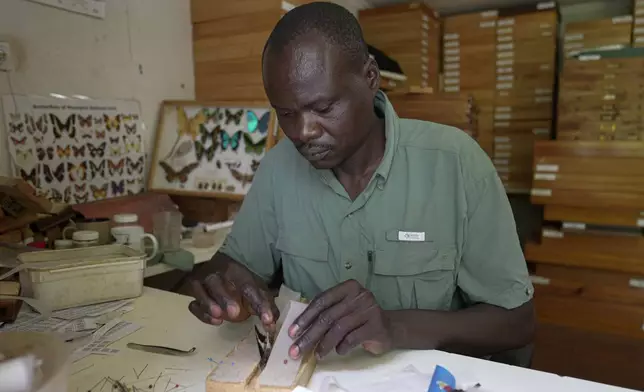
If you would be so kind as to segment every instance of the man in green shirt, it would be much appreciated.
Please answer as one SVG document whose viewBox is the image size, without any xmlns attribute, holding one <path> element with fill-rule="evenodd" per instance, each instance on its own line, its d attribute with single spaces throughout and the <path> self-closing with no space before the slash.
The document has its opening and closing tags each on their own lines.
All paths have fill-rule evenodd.
<svg viewBox="0 0 644 392">
<path fill-rule="evenodd" d="M 357 20 L 346 9 L 331 3 L 313 3 L 295 8 L 281 19 L 269 38 L 263 53 L 263 74 L 266 93 L 277 114 L 281 128 L 287 137 L 265 156 L 223 248 L 210 261 L 200 279 L 193 282 L 195 300 L 190 305 L 191 312 L 201 320 L 214 325 L 245 320 L 251 313 L 259 316 L 268 330 L 273 328 L 279 315 L 267 284 L 280 269 L 286 285 L 312 301 L 305 312 L 288 329 L 295 342 L 289 352 L 294 359 L 314 349 L 319 357 L 335 349 L 341 355 L 359 345 L 376 355 L 392 349 L 440 349 L 473 355 L 487 355 L 524 346 L 532 340 L 534 328 L 533 292 L 507 197 L 493 165 L 477 143 L 462 131 L 433 123 L 398 118 L 385 94 L 379 91 L 380 76 L 377 63 L 370 57 Z"/>
</svg>

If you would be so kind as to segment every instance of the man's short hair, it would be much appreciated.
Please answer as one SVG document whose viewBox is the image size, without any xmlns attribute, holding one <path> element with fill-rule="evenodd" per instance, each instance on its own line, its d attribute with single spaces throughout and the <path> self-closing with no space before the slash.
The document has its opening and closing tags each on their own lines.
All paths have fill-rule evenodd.
<svg viewBox="0 0 644 392">
<path fill-rule="evenodd" d="M 328 2 L 312 2 L 295 8 L 284 15 L 272 31 L 264 47 L 262 63 L 268 52 L 279 52 L 293 41 L 306 34 L 312 33 L 321 35 L 327 43 L 336 47 L 344 54 L 361 66 L 365 63 L 369 55 L 367 45 L 365 41 L 359 24 L 355 16 L 342 6 Z"/>
</svg>

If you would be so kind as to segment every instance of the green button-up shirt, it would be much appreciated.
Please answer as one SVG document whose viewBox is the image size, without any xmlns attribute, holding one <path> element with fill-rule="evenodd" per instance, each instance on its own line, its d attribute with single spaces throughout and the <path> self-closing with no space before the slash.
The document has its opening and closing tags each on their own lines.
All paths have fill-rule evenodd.
<svg viewBox="0 0 644 392">
<path fill-rule="evenodd" d="M 433 123 L 399 118 L 383 92 L 376 97 L 376 109 L 384 114 L 386 125 L 386 145 L 383 159 L 365 190 L 353 201 L 331 171 L 315 169 L 301 156 L 289 140 L 283 140 L 265 156 L 236 218 L 234 226 L 221 251 L 267 280 L 282 266 L 285 285 L 311 299 L 319 293 L 349 279 L 354 279 L 373 292 L 380 306 L 386 309 L 423 309 L 444 310 L 457 309 L 478 303 L 486 303 L 510 309 L 520 306 L 530 299 L 533 291 L 518 238 L 511 209 L 502 184 L 491 162 L 475 141 L 458 129 Z"/>
</svg>

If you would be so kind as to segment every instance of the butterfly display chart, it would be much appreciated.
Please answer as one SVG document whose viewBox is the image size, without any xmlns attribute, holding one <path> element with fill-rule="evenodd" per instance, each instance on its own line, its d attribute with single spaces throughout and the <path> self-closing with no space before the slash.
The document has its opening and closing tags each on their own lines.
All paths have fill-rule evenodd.
<svg viewBox="0 0 644 392">
<path fill-rule="evenodd" d="M 277 122 L 275 116 L 268 105 L 251 104 L 235 106 L 204 104 L 183 101 L 175 102 L 163 102 L 161 117 L 157 131 L 157 137 L 151 162 L 151 169 L 148 187 L 152 190 L 173 194 L 189 194 L 210 197 L 242 197 L 248 192 L 261 160 L 274 141 Z"/>
<path fill-rule="evenodd" d="M 140 108 L 138 102 L 115 100 L 89 100 L 59 99 L 24 96 L 4 96 L 3 103 L 7 143 L 14 175 L 21 177 L 36 188 L 38 194 L 48 197 L 51 201 L 75 204 L 140 193 L 144 188 L 145 154 L 141 132 Z"/>
</svg>

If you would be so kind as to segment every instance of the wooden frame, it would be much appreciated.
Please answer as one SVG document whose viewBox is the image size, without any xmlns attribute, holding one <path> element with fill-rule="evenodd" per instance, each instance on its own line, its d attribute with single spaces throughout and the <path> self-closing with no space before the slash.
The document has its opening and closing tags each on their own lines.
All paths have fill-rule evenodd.
<svg viewBox="0 0 644 392">
<path fill-rule="evenodd" d="M 149 191 L 181 196 L 193 196 L 209 198 L 218 198 L 238 201 L 244 199 L 244 193 L 196 189 L 193 185 L 178 188 L 161 186 L 154 181 L 159 178 L 157 170 L 162 158 L 162 147 L 166 123 L 166 115 L 169 108 L 174 107 L 183 109 L 187 108 L 214 109 L 242 109 L 246 115 L 249 109 L 255 110 L 261 108 L 269 111 L 268 127 L 265 138 L 265 147 L 259 159 L 276 144 L 278 128 L 275 114 L 266 101 L 243 102 L 231 101 L 221 102 L 181 100 L 164 100 L 161 105 L 159 112 L 155 139 L 150 164 L 150 171 L 146 186 Z M 207 170 L 202 168 L 203 156 L 194 162 L 201 164 L 193 170 Z M 192 171 L 184 176 L 190 179 L 180 182 L 183 186 L 191 179 Z M 181 139 L 181 134 L 169 152 L 172 153 Z M 199 126 L 211 120 L 190 124 L 190 126 Z M 219 150 L 214 144 L 210 146 Z M 243 120 L 238 126 L 245 124 Z M 245 134 L 247 129 L 241 129 Z M 192 140 L 197 140 L 195 135 Z M 249 181 L 243 186 L 249 185 Z M 213 161 L 209 158 L 208 162 Z"/>
</svg>

